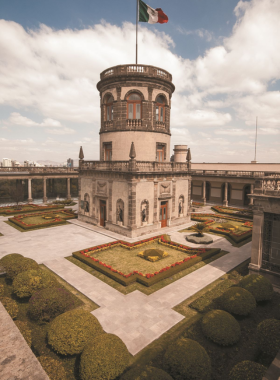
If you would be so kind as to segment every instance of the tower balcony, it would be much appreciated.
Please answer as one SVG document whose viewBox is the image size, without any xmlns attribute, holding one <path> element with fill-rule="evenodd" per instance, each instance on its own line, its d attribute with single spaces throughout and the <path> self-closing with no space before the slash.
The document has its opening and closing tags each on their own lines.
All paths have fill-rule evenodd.
<svg viewBox="0 0 280 380">
<path fill-rule="evenodd" d="M 126 122 L 126 126 L 129 128 L 137 127 L 141 127 L 142 125 L 142 119 L 127 119 Z"/>
</svg>

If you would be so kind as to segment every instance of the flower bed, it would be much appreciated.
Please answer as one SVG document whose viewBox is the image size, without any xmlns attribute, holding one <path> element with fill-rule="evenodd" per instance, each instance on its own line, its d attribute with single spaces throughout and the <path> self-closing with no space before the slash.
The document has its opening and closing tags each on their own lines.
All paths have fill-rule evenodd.
<svg viewBox="0 0 280 380">
<path fill-rule="evenodd" d="M 226 235 L 231 239 L 237 244 L 243 241 L 248 239 L 252 236 L 252 232 L 253 222 L 247 220 L 244 224 L 244 219 L 235 218 L 224 215 L 214 214 L 197 214 L 191 213 L 191 219 L 197 221 L 202 222 L 210 227 L 208 227 L 209 232 L 211 232 Z M 233 221 L 234 222 L 242 223 L 242 226 L 249 229 L 246 231 L 233 231 L 227 228 L 217 227 L 211 226 L 216 223 L 214 219 L 210 218 L 219 218 Z"/>
<path fill-rule="evenodd" d="M 230 207 L 220 206 L 214 206 L 210 208 L 216 212 L 218 212 L 224 214 L 234 215 L 240 217 L 244 218 L 253 219 L 253 214 L 251 210 L 239 208 Z"/>
<path fill-rule="evenodd" d="M 18 215 L 8 219 L 11 222 L 15 224 L 25 230 L 27 230 L 44 227 L 54 226 L 62 224 L 65 224 L 67 219 L 73 219 L 77 217 L 71 210 L 57 210 L 58 214 L 63 214 L 63 216 L 53 215 L 57 213 L 53 212 L 48 212 L 36 213 L 36 215 L 32 215 L 28 214 Z M 32 223 L 26 221 L 27 217 L 29 221 L 30 219 L 35 219 Z M 38 218 L 44 221 L 36 221 Z M 47 220 L 50 218 L 52 220 Z"/>
<path fill-rule="evenodd" d="M 193 201 L 191 204 L 192 206 L 196 206 L 201 207 L 205 206 L 204 203 L 198 202 Z"/>
<path fill-rule="evenodd" d="M 30 204 L 26 205 L 20 205 L 18 206 L 22 208 L 17 210 L 17 206 L 10 206 L 0 207 L 0 215 L 16 215 L 25 212 L 31 213 L 41 211 L 49 211 L 64 208 L 64 205 L 55 205 L 41 206 L 33 204 Z"/>
<path fill-rule="evenodd" d="M 73 256 L 83 262 L 125 286 L 127 286 L 136 281 L 146 286 L 150 286 L 187 268 L 220 252 L 219 248 L 212 249 L 202 248 L 194 249 L 184 245 L 178 244 L 174 242 L 165 240 L 163 236 L 158 236 L 133 243 L 129 243 L 121 240 L 93 247 L 72 253 Z M 112 249 L 117 246 L 121 246 L 129 250 L 140 247 L 156 240 L 163 245 L 170 246 L 175 249 L 189 254 L 193 253 L 194 254 L 183 259 L 175 262 L 155 272 L 144 274 L 136 270 L 126 274 L 116 269 L 96 258 L 89 255 L 104 250 Z"/>
</svg>

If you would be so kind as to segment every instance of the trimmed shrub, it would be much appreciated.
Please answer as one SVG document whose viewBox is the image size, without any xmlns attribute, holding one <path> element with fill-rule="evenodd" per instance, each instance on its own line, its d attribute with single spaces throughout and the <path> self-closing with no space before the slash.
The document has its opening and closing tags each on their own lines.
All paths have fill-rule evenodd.
<svg viewBox="0 0 280 380">
<path fill-rule="evenodd" d="M 164 369 L 176 380 L 209 380 L 211 376 L 211 362 L 209 357 L 207 353 L 203 347 L 197 342 L 193 340 L 184 338 L 180 338 L 175 342 L 168 347 L 165 353 L 164 358 Z"/>
<path fill-rule="evenodd" d="M 4 296 L 4 292 L 5 288 L 4 290 L 4 285 L 0 284 L 0 298 Z"/>
<path fill-rule="evenodd" d="M 261 275 L 255 274 L 250 274 L 246 276 L 239 282 L 239 284 L 238 285 L 243 288 L 249 291 L 255 298 L 257 302 L 271 300 L 273 295 L 273 288 L 271 283 L 268 279 Z"/>
<path fill-rule="evenodd" d="M 218 299 L 218 303 L 222 309 L 230 313 L 238 315 L 247 315 L 253 311 L 256 307 L 256 302 L 254 296 L 247 290 L 240 287 L 232 287 L 224 292 Z"/>
<path fill-rule="evenodd" d="M 42 269 L 36 270 L 29 270 L 21 273 L 17 275 L 13 282 L 13 291 L 17 297 L 22 298 L 29 297 L 38 291 L 47 288 L 56 287 L 58 284 L 54 276 Z"/>
<path fill-rule="evenodd" d="M 232 315 L 225 311 L 219 310 L 212 310 L 207 313 L 202 319 L 202 330 L 205 336 L 210 339 L 214 342 L 220 345 L 225 346 L 232 345 L 239 341 L 241 334 L 240 326 L 236 320 Z"/>
<path fill-rule="evenodd" d="M 120 380 L 173 380 L 173 378 L 166 372 L 161 369 L 155 367 L 149 366 L 145 366 L 147 367 L 134 368 L 130 370 L 123 375 L 121 376 Z"/>
<path fill-rule="evenodd" d="M 130 359 L 130 355 L 125 345 L 120 338 L 113 334 L 103 334 L 101 340 L 99 337 L 95 337 L 85 348 L 81 355 L 80 368 L 80 376 L 82 380 L 109 380 L 114 379 L 121 374 L 129 364 Z"/>
<path fill-rule="evenodd" d="M 8 297 L 3 297 L 2 296 L 1 301 L 7 312 L 8 312 L 12 319 L 14 319 L 17 317 L 19 310 L 16 302 L 10 298 Z"/>
<path fill-rule="evenodd" d="M 15 323 L 20 332 L 26 341 L 29 347 L 31 347 L 32 341 L 32 333 L 28 326 L 27 322 L 19 321 L 15 321 Z"/>
<path fill-rule="evenodd" d="M 67 380 L 66 373 L 66 372 L 63 366 L 59 361 L 47 356 L 39 356 L 38 359 L 41 365 L 51 380 Z"/>
<path fill-rule="evenodd" d="M 59 315 L 73 308 L 75 304 L 74 298 L 72 294 L 68 291 L 64 289 L 58 288 L 47 288 L 35 293 L 32 296 L 29 300 L 28 311 L 28 316 L 33 320 L 44 322 L 44 321 L 48 322 L 50 321 Z"/>
<path fill-rule="evenodd" d="M 163 237 L 165 240 L 166 241 L 171 241 L 171 239 L 170 235 L 166 234 L 164 234 Z"/>
<path fill-rule="evenodd" d="M 258 363 L 250 361 L 246 360 L 248 361 L 243 361 L 234 366 L 229 375 L 229 380 L 262 380 L 263 377 L 266 371 L 266 367 Z"/>
<path fill-rule="evenodd" d="M 97 318 L 87 311 L 80 309 L 68 311 L 55 318 L 51 324 L 48 333 L 48 342 L 55 351 L 63 355 L 72 355 L 81 353 L 88 341 L 93 338 L 103 333 L 103 330 Z"/>
<path fill-rule="evenodd" d="M 258 344 L 260 349 L 265 353 L 272 356 L 276 356 L 280 348 L 280 321 L 275 319 L 266 319 L 259 324 L 257 328 L 258 340 Z"/>
<path fill-rule="evenodd" d="M 0 267 L 1 265 L 4 269 L 5 267 L 5 265 L 10 263 L 11 261 L 15 261 L 19 259 L 19 258 L 23 258 L 24 256 L 20 254 L 16 253 L 11 253 L 13 254 L 9 254 L 5 256 L 0 259 Z"/>
<path fill-rule="evenodd" d="M 280 304 L 277 304 L 277 305 L 275 309 L 274 315 L 275 319 L 276 319 L 280 320 Z"/>
<path fill-rule="evenodd" d="M 31 269 L 36 270 L 40 268 L 36 261 L 32 259 L 23 257 L 22 258 L 18 258 L 15 260 L 10 260 L 8 264 L 7 262 L 5 265 L 6 275 L 8 279 L 14 280 L 15 277 L 19 274 L 26 271 L 31 270 Z"/>
</svg>

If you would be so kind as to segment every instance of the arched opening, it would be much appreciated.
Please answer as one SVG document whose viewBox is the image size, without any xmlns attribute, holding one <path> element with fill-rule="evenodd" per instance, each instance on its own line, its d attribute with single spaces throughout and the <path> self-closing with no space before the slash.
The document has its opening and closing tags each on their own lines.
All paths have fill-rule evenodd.
<svg viewBox="0 0 280 380">
<path fill-rule="evenodd" d="M 206 195 L 206 201 L 209 201 L 210 199 L 211 190 L 211 186 L 210 182 L 206 182 L 206 192 L 205 197 Z"/>
<path fill-rule="evenodd" d="M 164 122 L 165 120 L 165 106 L 166 102 L 164 96 L 160 95 L 158 95 L 156 99 L 156 121 L 159 122 Z"/>
<path fill-rule="evenodd" d="M 141 100 L 142 100 L 140 95 L 136 93 L 131 93 L 127 98 L 127 119 L 141 119 Z"/>
<path fill-rule="evenodd" d="M 106 122 L 107 121 L 113 121 L 113 105 L 114 99 L 112 95 L 110 94 L 109 94 L 105 96 L 104 101 L 106 110 L 105 115 Z"/>
<path fill-rule="evenodd" d="M 243 202 L 244 206 L 245 206 L 249 205 L 250 201 L 250 197 L 249 199 L 248 194 L 252 193 L 251 192 L 251 185 L 245 185 L 243 191 Z"/>
</svg>

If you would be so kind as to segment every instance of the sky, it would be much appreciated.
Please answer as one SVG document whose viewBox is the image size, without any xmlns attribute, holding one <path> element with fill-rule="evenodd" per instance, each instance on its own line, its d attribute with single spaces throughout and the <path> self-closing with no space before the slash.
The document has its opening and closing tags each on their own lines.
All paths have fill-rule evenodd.
<svg viewBox="0 0 280 380">
<path fill-rule="evenodd" d="M 171 120 L 171 145 L 184 144 L 191 148 L 193 162 L 249 162 L 255 158 L 255 144 L 256 116 L 258 128 L 257 145 L 257 162 L 280 162 L 280 0 L 252 0 L 248 1 L 224 0 L 148 0 L 147 4 L 154 8 L 161 8 L 169 17 L 168 24 L 157 24 L 139 23 L 139 42 L 138 63 L 160 67 L 171 72 L 176 89 L 172 97 Z M 96 85 L 103 70 L 115 65 L 135 63 L 135 36 L 136 0 L 11 0 L 0 2 L 0 160 L 5 157 L 21 161 L 50 160 L 63 163 L 68 158 L 77 159 L 82 145 L 86 160 L 99 160 L 100 100 Z"/>
</svg>

